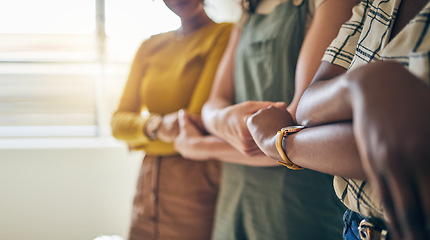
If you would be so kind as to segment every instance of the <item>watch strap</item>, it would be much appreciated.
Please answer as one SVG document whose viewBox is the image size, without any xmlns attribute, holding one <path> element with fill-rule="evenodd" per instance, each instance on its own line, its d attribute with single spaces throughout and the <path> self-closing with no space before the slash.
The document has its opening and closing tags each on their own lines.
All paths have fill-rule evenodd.
<svg viewBox="0 0 430 240">
<path fill-rule="evenodd" d="M 291 126 L 289 127 L 283 128 L 279 131 L 277 132 L 276 141 L 276 148 L 283 161 L 278 161 L 278 163 L 290 169 L 295 170 L 299 170 L 304 168 L 292 162 L 288 157 L 285 152 L 283 148 L 282 143 L 284 137 L 290 135 L 299 131 L 303 129 L 305 127 L 301 126 Z"/>
</svg>

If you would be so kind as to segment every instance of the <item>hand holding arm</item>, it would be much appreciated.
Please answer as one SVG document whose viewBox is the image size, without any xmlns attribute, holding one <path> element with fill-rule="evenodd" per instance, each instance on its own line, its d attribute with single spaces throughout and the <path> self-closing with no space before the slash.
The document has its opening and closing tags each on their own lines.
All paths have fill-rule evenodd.
<svg viewBox="0 0 430 240">
<path fill-rule="evenodd" d="M 212 133 L 222 138 L 229 143 L 238 150 L 243 153 L 251 156 L 260 151 L 252 138 L 246 125 L 246 121 L 249 116 L 254 113 L 261 109 L 271 106 L 277 107 L 285 109 L 285 103 L 262 102 L 252 101 L 248 101 L 246 102 L 240 103 L 223 108 L 216 111 L 216 118 L 224 124 L 217 125 L 221 127 L 214 129 L 212 129 Z M 216 119 L 214 117 L 213 121 Z"/>
<path fill-rule="evenodd" d="M 204 124 L 207 130 L 214 135 L 223 139 L 244 154 L 252 155 L 260 151 L 250 136 L 246 124 L 246 120 L 249 115 L 257 111 L 270 105 L 276 105 L 280 107 L 285 107 L 285 103 L 259 102 L 246 102 L 232 106 L 234 102 L 234 58 L 237 44 L 241 35 L 241 29 L 237 27 L 233 29 L 227 48 L 219 65 L 218 69 L 209 99 L 205 104 L 202 110 L 202 116 Z"/>
<path fill-rule="evenodd" d="M 165 142 L 173 142 L 176 137 L 179 133 L 178 116 L 178 112 L 172 112 L 174 113 L 167 114 L 163 116 L 163 117 L 162 123 L 158 131 L 157 136 L 159 139 Z"/>
<path fill-rule="evenodd" d="M 350 17 L 352 7 L 359 1 L 348 1 L 330 0 L 324 2 L 317 10 L 302 47 L 298 61 L 296 73 L 296 87 L 294 99 L 288 107 L 288 111 L 294 116 L 299 100 L 302 96 L 297 114 L 299 125 L 314 126 L 320 123 L 316 119 L 315 115 L 329 115 L 326 111 L 328 104 L 322 104 L 321 98 L 329 98 L 337 89 L 333 89 L 329 94 L 324 90 L 311 92 L 307 89 L 303 98 L 302 94 L 311 81 L 318 69 L 316 79 L 321 80 L 330 79 L 345 72 L 346 69 L 327 63 L 321 63 L 321 59 L 326 48 L 339 31 L 340 25 Z M 308 128 L 298 133 L 284 138 L 284 148 L 289 158 L 296 164 L 325 173 L 364 178 L 360 165 L 350 123 L 342 124 L 317 128 Z M 281 160 L 275 146 L 277 131 L 284 127 L 294 124 L 294 122 L 285 118 L 275 109 L 268 108 L 260 111 L 249 118 L 248 126 L 254 139 L 266 154 L 276 159 Z M 349 157 L 348 153 L 356 157 L 352 164 L 346 167 L 343 162 L 345 158 Z M 334 16 L 332 13 L 334 9 L 343 14 Z M 325 154 L 318 154 L 321 150 Z M 314 94 L 319 94 L 315 99 Z M 333 111 L 338 110 L 333 106 Z M 337 155 L 335 150 L 340 150 Z"/>
<path fill-rule="evenodd" d="M 187 158 L 199 161 L 204 160 L 215 159 L 226 162 L 252 166 L 273 166 L 278 164 L 260 152 L 252 157 L 246 156 L 238 151 L 223 140 L 213 135 L 204 135 L 203 131 L 197 126 L 198 119 L 198 115 L 192 115 L 185 111 L 179 111 L 179 117 L 180 133 L 175 140 L 175 147 L 180 154 Z"/>
<path fill-rule="evenodd" d="M 288 126 L 295 125 L 294 120 L 288 111 L 285 109 L 276 108 L 271 106 L 260 110 L 254 114 L 249 117 L 247 121 L 247 126 L 249 130 L 251 135 L 258 146 L 266 155 L 274 159 L 278 160 L 282 160 L 282 159 L 277 150 L 275 145 L 277 132 L 283 127 Z"/>
<path fill-rule="evenodd" d="M 184 157 L 189 159 L 201 161 L 210 159 L 210 155 L 208 151 L 201 151 L 202 149 L 195 146 L 201 143 L 205 136 L 201 130 L 195 122 L 197 119 L 197 117 L 192 117 L 189 113 L 184 110 L 180 110 L 178 113 L 179 131 L 179 135 L 175 138 L 174 145 L 176 150 Z"/>
</svg>

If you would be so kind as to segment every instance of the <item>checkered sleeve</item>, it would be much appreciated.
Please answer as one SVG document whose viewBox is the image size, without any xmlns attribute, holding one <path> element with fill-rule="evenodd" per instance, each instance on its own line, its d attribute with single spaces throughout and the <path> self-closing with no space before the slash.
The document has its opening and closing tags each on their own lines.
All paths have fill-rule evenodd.
<svg viewBox="0 0 430 240">
<path fill-rule="evenodd" d="M 382 203 L 376 190 L 373 185 L 367 183 L 369 182 L 354 179 L 350 179 L 338 176 L 335 176 L 333 181 L 336 194 L 341 202 L 342 201 L 349 209 L 359 213 L 364 216 L 378 216 L 376 217 L 384 218 Z"/>
<path fill-rule="evenodd" d="M 374 0 L 363 0 L 353 8 L 352 13 L 352 17 L 346 22 L 342 25 L 337 37 L 333 40 L 329 47 L 326 50 L 322 60 L 327 61 L 331 63 L 348 69 L 350 65 L 355 54 L 356 48 L 363 28 L 364 22 L 366 18 L 367 12 L 371 5 Z"/>
</svg>

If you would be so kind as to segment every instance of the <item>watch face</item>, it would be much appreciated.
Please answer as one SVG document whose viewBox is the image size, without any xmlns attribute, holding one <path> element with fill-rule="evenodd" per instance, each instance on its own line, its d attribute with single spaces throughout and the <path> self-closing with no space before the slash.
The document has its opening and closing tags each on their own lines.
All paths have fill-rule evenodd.
<svg viewBox="0 0 430 240">
<path fill-rule="evenodd" d="M 291 126 L 283 128 L 282 127 L 282 131 L 289 133 L 294 133 L 299 131 L 305 128 L 304 126 Z"/>
</svg>

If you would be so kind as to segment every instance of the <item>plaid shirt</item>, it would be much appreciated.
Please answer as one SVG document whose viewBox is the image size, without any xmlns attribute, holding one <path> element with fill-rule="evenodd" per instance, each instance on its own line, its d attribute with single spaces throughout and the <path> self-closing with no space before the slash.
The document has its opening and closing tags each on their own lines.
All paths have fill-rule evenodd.
<svg viewBox="0 0 430 240">
<path fill-rule="evenodd" d="M 430 3 L 428 3 L 422 11 L 409 22 L 400 33 L 390 40 L 390 35 L 392 28 L 401 0 L 362 0 L 353 10 L 353 15 L 349 21 L 343 24 L 341 29 L 337 37 L 326 50 L 323 60 L 350 69 L 363 65 L 376 60 L 385 60 L 396 61 L 400 63 L 404 66 L 412 73 L 429 85 L 430 47 L 430 34 L 429 30 L 430 20 Z M 334 180 L 334 187 L 337 194 L 340 199 L 346 206 L 352 210 L 360 213 L 365 216 L 374 215 L 374 216 L 383 217 L 383 211 L 382 204 L 375 191 L 369 183 L 358 180 L 345 178 L 336 176 Z"/>
</svg>

